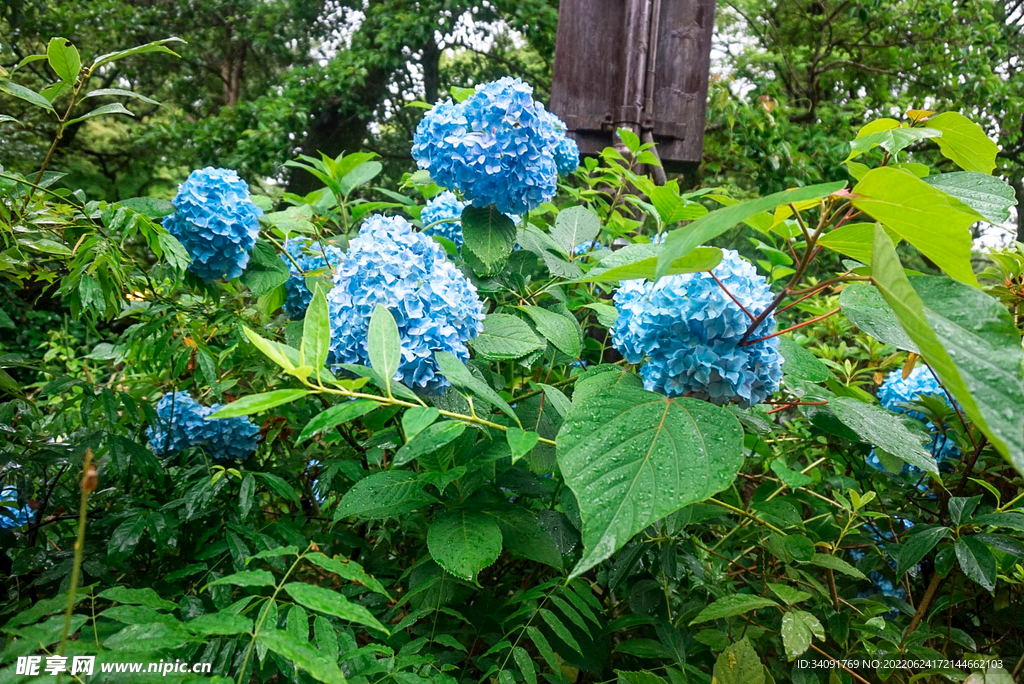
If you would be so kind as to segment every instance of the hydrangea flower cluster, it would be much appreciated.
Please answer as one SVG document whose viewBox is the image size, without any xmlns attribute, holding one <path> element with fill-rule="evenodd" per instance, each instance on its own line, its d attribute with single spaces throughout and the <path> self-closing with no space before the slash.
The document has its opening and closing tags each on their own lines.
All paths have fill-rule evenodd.
<svg viewBox="0 0 1024 684">
<path fill-rule="evenodd" d="M 782 359 L 779 353 L 779 339 L 775 337 L 740 346 L 741 341 L 751 321 L 708 272 L 666 276 L 657 281 L 633 280 L 623 282 L 613 297 L 619 316 L 611 332 L 614 346 L 631 364 L 646 360 L 640 371 L 647 389 L 671 396 L 690 395 L 720 404 L 736 402 L 745 408 L 760 403 L 778 389 L 782 376 Z M 713 270 L 714 275 L 751 314 L 756 315 L 767 307 L 773 298 L 768 284 L 752 265 L 732 250 L 723 250 L 723 260 Z M 774 316 L 769 314 L 749 339 L 753 340 L 771 333 L 775 326 Z"/>
<path fill-rule="evenodd" d="M 255 244 L 259 229 L 259 218 L 263 211 L 250 200 L 248 186 L 233 170 L 208 167 L 192 172 L 182 185 L 173 201 L 176 212 L 164 219 L 164 225 L 170 233 L 182 243 L 192 260 L 189 269 L 199 277 L 208 282 L 221 278 L 231 279 L 241 275 L 249 261 L 249 252 Z"/>
<path fill-rule="evenodd" d="M 606 250 L 609 249 L 601 243 L 594 240 L 589 240 L 576 245 L 573 250 L 573 256 L 581 256 L 589 252 Z"/>
<path fill-rule="evenodd" d="M 462 212 L 466 205 L 461 201 L 450 191 L 446 191 L 434 196 L 424 207 L 419 216 L 426 235 L 438 235 L 451 241 L 460 249 L 464 241 L 461 223 Z M 435 223 L 443 220 L 443 223 Z"/>
<path fill-rule="evenodd" d="M 250 419 L 243 417 L 207 420 L 207 417 L 221 408 L 220 403 L 207 407 L 200 405 L 186 392 L 172 392 L 163 395 L 156 406 L 158 422 L 146 429 L 150 449 L 158 456 L 168 456 L 193 446 L 202 446 L 211 457 L 218 460 L 244 459 L 256 451 L 259 429 Z"/>
<path fill-rule="evenodd" d="M 19 508 L 17 505 L 18 493 L 14 486 L 9 485 L 3 487 L 0 491 L 0 508 L 6 509 L 4 513 L 0 513 L 0 529 L 13 529 L 29 524 L 32 520 L 33 511 L 27 504 Z"/>
<path fill-rule="evenodd" d="M 557 175 L 569 173 L 579 165 L 579 155 L 576 143 L 567 138 L 565 124 L 532 98 L 532 88 L 519 79 L 505 77 L 491 83 L 476 85 L 476 93 L 457 105 L 450 100 L 440 102 L 424 116 L 414 135 L 412 154 L 420 168 L 428 170 L 434 181 L 450 190 L 458 190 L 476 206 L 494 205 L 504 214 L 520 214 L 535 208 L 555 195 Z"/>
<path fill-rule="evenodd" d="M 470 355 L 466 344 L 482 331 L 483 307 L 474 285 L 447 259 L 441 245 L 419 232 L 404 218 L 373 215 L 364 223 L 334 275 L 334 287 L 328 296 L 331 325 L 331 364 L 352 363 L 368 365 L 367 336 L 370 318 L 377 303 L 385 306 L 396 319 L 401 338 L 401 361 L 394 379 L 420 391 L 433 394 L 442 393 L 449 383 L 438 371 L 433 354 L 441 349 L 465 361 Z"/>
<path fill-rule="evenodd" d="M 892 371 L 879 388 L 878 397 L 882 406 L 890 411 L 907 415 L 919 420 L 925 420 L 924 414 L 905 406 L 927 395 L 937 395 L 949 405 L 949 400 L 938 381 L 924 365 L 917 365 L 905 380 L 900 369 Z M 927 448 L 939 463 L 959 457 L 961 453 L 955 442 L 929 421 L 925 424 L 933 440 Z M 878 470 L 885 470 L 873 449 L 867 459 L 867 463 Z M 903 469 L 903 474 L 918 475 L 922 471 L 907 464 Z"/>
<path fill-rule="evenodd" d="M 312 294 L 307 286 L 305 278 L 309 274 L 329 267 L 332 271 L 342 261 L 342 253 L 339 248 L 329 245 L 322 245 L 318 242 L 312 242 L 304 238 L 286 240 L 285 248 L 290 258 L 281 254 L 282 259 L 288 265 L 291 275 L 285 284 L 286 294 L 284 309 L 289 317 L 296 320 L 303 318 L 312 298 Z"/>
</svg>

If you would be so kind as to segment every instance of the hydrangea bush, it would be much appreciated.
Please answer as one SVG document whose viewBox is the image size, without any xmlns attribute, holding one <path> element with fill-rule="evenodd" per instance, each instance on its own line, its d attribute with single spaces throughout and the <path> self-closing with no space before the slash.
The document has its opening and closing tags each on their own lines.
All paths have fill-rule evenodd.
<svg viewBox="0 0 1024 684">
<path fill-rule="evenodd" d="M 191 260 L 190 270 L 199 277 L 208 282 L 223 278 L 230 279 L 240 276 L 248 263 L 250 250 L 254 247 L 259 230 L 259 218 L 263 213 L 250 199 L 248 185 L 232 170 L 207 167 L 192 172 L 180 187 L 173 201 L 175 212 L 164 220 L 164 227 L 185 247 Z"/>
<path fill-rule="evenodd" d="M 105 203 L 0 169 L 0 219 L 11 286 L 0 289 L 0 504 L 14 516 L 0 515 L 0 678 L 29 682 L 31 664 L 92 655 L 101 662 L 211 663 L 210 684 L 598 683 L 1009 681 L 1024 668 L 1024 545 L 1021 324 L 1024 259 L 995 253 L 988 271 L 974 272 L 971 225 L 1006 220 L 1012 195 L 994 175 L 996 152 L 982 129 L 954 112 L 913 111 L 852 132 L 849 165 L 825 170 L 834 181 L 742 201 L 725 188 L 687 187 L 701 172 L 655 184 L 656 149 L 636 131 L 620 129 L 616 146 L 582 162 L 563 126 L 519 80 L 507 78 L 454 94 L 425 114 L 412 146 L 420 171 L 363 152 L 299 157 L 292 165 L 325 184 L 310 194 L 255 194 L 231 171 L 204 168 L 185 179 L 169 214 L 157 198 Z M 37 95 L 70 123 L 87 106 L 76 101 L 133 50 L 84 63 L 65 39 L 54 39 L 40 63 L 65 84 Z M 964 453 L 938 466 L 920 446 L 925 429 L 954 441 Z M 872 453 L 917 466 L 920 488 L 871 468 Z M 173 671 L 166 680 L 188 684 L 198 674 Z M 105 674 L 61 673 L 87 684 Z M 462 249 L 446 251 L 435 236 L 446 235 Z M 140 47 L 165 54 L 172 42 Z"/>
</svg>

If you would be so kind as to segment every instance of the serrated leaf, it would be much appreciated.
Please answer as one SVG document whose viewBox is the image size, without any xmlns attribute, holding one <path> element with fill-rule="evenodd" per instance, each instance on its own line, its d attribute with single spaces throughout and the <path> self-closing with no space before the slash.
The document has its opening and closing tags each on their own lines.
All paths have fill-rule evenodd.
<svg viewBox="0 0 1024 684">
<path fill-rule="evenodd" d="M 639 531 L 685 505 L 706 499 L 731 484 L 742 463 L 743 432 L 737 419 L 728 411 L 699 400 L 687 398 L 668 399 L 662 395 L 630 387 L 614 386 L 575 403 L 557 436 L 557 463 L 580 506 L 583 526 L 584 555 L 569 577 L 576 577 L 614 553 Z"/>
<path fill-rule="evenodd" d="M 490 360 L 509 360 L 521 358 L 544 347 L 544 342 L 540 340 L 527 323 L 515 315 L 497 313 L 488 315 L 484 320 L 482 333 L 471 343 L 472 348 L 481 356 Z"/>
<path fill-rule="evenodd" d="M 796 341 L 787 336 L 779 336 L 779 350 L 784 359 L 783 370 L 785 374 L 796 379 L 814 382 L 823 382 L 831 378 L 832 374 L 826 366 L 814 356 L 814 354 L 800 346 Z"/>
<path fill-rule="evenodd" d="M 805 611 L 796 610 L 787 613 L 783 616 L 781 630 L 783 642 L 788 659 L 793 660 L 805 652 L 810 647 L 813 637 L 825 641 L 824 628 L 816 616 Z"/>
<path fill-rule="evenodd" d="M 473 510 L 458 509 L 445 514 L 430 524 L 427 535 L 427 545 L 432 558 L 443 568 L 450 573 L 468 581 L 475 582 L 479 571 L 489 566 L 497 559 L 502 547 L 502 535 L 499 527 L 491 518 L 481 512 Z"/>
<path fill-rule="evenodd" d="M 483 207 L 467 206 L 463 211 L 461 218 L 464 240 L 463 249 L 471 256 L 475 258 L 474 269 L 481 275 L 489 275 L 499 271 L 512 251 L 515 242 L 516 230 L 512 220 L 500 212 L 493 206 Z"/>
<path fill-rule="evenodd" d="M 283 589 L 297 602 L 307 608 L 381 631 L 386 634 L 390 634 L 389 630 L 373 616 L 366 607 L 350 601 L 344 596 L 332 590 L 315 585 L 297 582 L 291 582 L 283 585 Z"/>
<path fill-rule="evenodd" d="M 829 401 L 828 405 L 835 417 L 852 430 L 865 441 L 877 447 L 907 463 L 938 476 L 939 472 L 935 458 L 923 447 L 920 439 L 894 413 L 851 397 L 835 397 Z"/>
<path fill-rule="evenodd" d="M 315 680 L 328 684 L 346 684 L 346 679 L 336 664 L 335 660 L 327 657 L 311 645 L 297 640 L 294 636 L 283 630 L 271 629 L 263 629 L 258 638 L 260 643 L 270 650 L 284 658 L 286 662 L 293 664 L 311 675 Z"/>
<path fill-rule="evenodd" d="M 264 411 L 277 406 L 292 402 L 309 394 L 309 390 L 301 389 L 283 389 L 242 397 L 224 406 L 206 418 L 208 420 L 245 416 Z"/>
<path fill-rule="evenodd" d="M 582 342 L 576 326 L 567 317 L 539 306 L 524 306 L 520 307 L 535 323 L 538 331 L 560 351 L 573 358 L 579 358 L 582 348 Z"/>
<path fill-rule="evenodd" d="M 393 470 L 375 473 L 361 480 L 344 494 L 334 514 L 334 521 L 352 515 L 365 519 L 381 519 L 398 516 L 412 511 L 434 501 L 433 497 L 424 492 L 416 474 L 406 471 Z"/>
<path fill-rule="evenodd" d="M 960 200 L 976 211 L 990 223 L 999 226 L 1010 219 L 1010 207 L 1015 206 L 1017 202 L 1013 188 L 1000 178 L 985 173 L 965 171 L 933 175 L 922 179 L 927 183 Z"/>
<path fill-rule="evenodd" d="M 555 218 L 555 224 L 551 231 L 551 237 L 564 254 L 572 254 L 576 246 L 586 242 L 591 242 L 597 237 L 600 231 L 600 222 L 597 216 L 584 206 L 574 206 L 561 210 Z"/>
<path fill-rule="evenodd" d="M 716 660 L 713 670 L 713 684 L 765 684 L 764 669 L 755 651 L 747 638 L 743 638 L 725 649 Z"/>
<path fill-rule="evenodd" d="M 446 420 L 431 425 L 417 434 L 394 454 L 393 466 L 399 467 L 442 448 L 462 435 L 466 428 L 466 424 L 460 421 Z"/>
</svg>

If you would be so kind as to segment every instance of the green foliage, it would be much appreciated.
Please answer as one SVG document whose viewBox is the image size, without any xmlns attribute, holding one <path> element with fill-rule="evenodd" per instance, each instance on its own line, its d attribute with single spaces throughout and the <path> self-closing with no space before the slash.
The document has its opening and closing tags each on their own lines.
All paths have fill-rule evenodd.
<svg viewBox="0 0 1024 684">
<path fill-rule="evenodd" d="M 289 271 L 280 248 L 293 234 L 344 247 L 367 215 L 386 211 L 418 220 L 423 200 L 438 190 L 421 174 L 408 174 L 392 189 L 374 153 L 301 155 L 291 163 L 323 186 L 254 199 L 266 211 L 248 269 L 238 280 L 205 284 L 187 274 L 187 253 L 158 223 L 171 209 L 154 198 L 99 201 L 48 167 L 0 172 L 1 267 L 0 476 L 29 510 L 30 522 L 0 529 L 0 573 L 10 594 L 0 606 L 0 673 L 14 680 L 19 655 L 93 655 L 101 662 L 180 660 L 211 663 L 217 681 L 254 682 L 681 682 L 852 681 L 917 681 L 930 678 L 1009 677 L 1021 652 L 1024 545 L 1021 320 L 1023 247 L 994 253 L 980 274 L 970 248 L 970 224 L 1004 219 L 1012 197 L 994 176 L 994 145 L 965 117 L 951 112 L 870 123 L 830 144 L 851 152 L 844 170 L 743 203 L 721 187 L 685 193 L 676 180 L 660 187 L 640 172 L 652 149 L 633 135 L 576 170 L 555 199 L 515 223 L 491 207 L 464 210 L 464 249 L 447 252 L 485 300 L 486 319 L 466 361 L 444 350 L 433 357 L 452 387 L 441 396 L 421 396 L 394 378 L 405 351 L 395 311 L 376 307 L 366 336 L 369 366 L 330 364 L 329 273 L 306 274 L 312 300 L 301 323 L 280 312 Z M 618 314 L 610 299 L 621 281 L 711 270 L 723 259 L 719 243 L 740 239 L 776 293 L 769 311 L 750 311 L 749 339 L 768 312 L 779 316 L 784 379 L 767 403 L 746 409 L 649 391 L 609 342 Z M 201 446 L 158 458 L 146 445 L 157 398 L 167 391 L 189 391 L 201 404 L 224 403 L 216 417 L 253 416 L 262 432 L 258 451 L 244 462 L 212 461 Z M 64 84 L 62 108 L 12 77 L 1 88 L 56 121 L 57 137 L 117 108 L 82 106 L 95 70 L 151 52 L 169 60 L 167 40 L 85 61 L 65 39 L 54 39 L 40 58 Z M 944 393 L 917 397 L 902 415 L 881 408 L 874 393 L 886 374 L 918 365 L 934 370 Z M 809 658 L 879 664 L 828 671 L 799 664 Z M 938 462 L 931 442 L 940 433 L 959 455 Z M 594 241 L 619 248 L 574 254 L 576 245 Z M 937 157 L 963 170 L 931 173 Z M 150 100 L 110 87 L 100 96 Z"/>
</svg>

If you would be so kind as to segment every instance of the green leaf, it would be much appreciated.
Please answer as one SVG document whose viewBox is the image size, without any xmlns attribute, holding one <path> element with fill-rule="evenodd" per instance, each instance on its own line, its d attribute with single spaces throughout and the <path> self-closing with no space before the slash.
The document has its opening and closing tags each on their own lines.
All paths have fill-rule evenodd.
<svg viewBox="0 0 1024 684">
<path fill-rule="evenodd" d="M 847 162 L 878 146 L 894 155 L 911 144 L 921 139 L 939 137 L 943 134 L 940 131 L 923 128 L 894 127 L 884 130 L 880 130 L 864 135 L 860 135 L 850 143 L 851 151 L 847 158 Z"/>
<path fill-rule="evenodd" d="M 755 610 L 772 607 L 779 607 L 778 603 L 769 598 L 745 594 L 734 594 L 725 596 L 716 600 L 705 608 L 688 624 L 693 625 L 714 620 L 743 614 Z"/>
<path fill-rule="evenodd" d="M 126 559 L 134 550 L 141 539 L 146 527 L 146 517 L 137 513 L 122 523 L 112 532 L 108 546 L 109 561 L 115 565 Z"/>
<path fill-rule="evenodd" d="M 247 570 L 219 578 L 209 583 L 207 587 L 226 585 L 249 587 L 272 586 L 276 584 L 272 573 L 265 570 Z"/>
<path fill-rule="evenodd" d="M 875 224 L 869 222 L 848 224 L 838 227 L 823 235 L 818 241 L 819 245 L 836 252 L 850 257 L 866 265 L 870 265 Z M 889 230 L 891 238 L 898 239 L 897 235 Z"/>
<path fill-rule="evenodd" d="M 1004 512 L 981 515 L 973 518 L 971 522 L 977 525 L 985 525 L 1015 530 L 1020 532 L 1024 532 L 1024 514 L 1017 512 Z"/>
<path fill-rule="evenodd" d="M 877 288 L 870 284 L 857 282 L 846 285 L 840 294 L 839 302 L 844 315 L 856 326 L 876 339 L 904 350 L 919 354 L 919 349 L 903 329 L 893 311 Z"/>
<path fill-rule="evenodd" d="M 787 658 L 793 660 L 805 652 L 809 648 L 814 637 L 822 641 L 825 640 L 824 628 L 818 618 L 805 611 L 797 610 L 785 613 L 782 620 L 781 632 Z"/>
<path fill-rule="evenodd" d="M 366 184 L 373 180 L 382 171 L 383 167 L 381 163 L 376 161 L 365 161 L 358 165 L 351 171 L 344 175 L 340 182 L 341 195 L 347 196 L 356 188 Z"/>
<path fill-rule="evenodd" d="M 482 511 L 491 516 L 501 529 L 503 545 L 506 551 L 513 556 L 528 559 L 551 566 L 559 570 L 563 569 L 562 554 L 554 538 L 538 515 L 519 507 L 510 506 L 497 509 Z"/>
<path fill-rule="evenodd" d="M 427 535 L 427 545 L 432 558 L 443 568 L 453 575 L 475 583 L 479 571 L 489 566 L 496 560 L 502 549 L 502 533 L 496 522 L 482 512 L 474 510 L 458 509 L 445 514 L 430 524 Z"/>
<path fill-rule="evenodd" d="M 657 271 L 662 245 L 631 244 L 602 259 L 599 265 L 589 271 L 585 276 L 572 282 L 618 282 L 623 280 L 642 279 L 655 280 L 658 276 Z M 715 247 L 697 247 L 673 261 L 664 275 L 669 275 L 707 271 L 716 267 L 722 259 L 722 251 Z"/>
<path fill-rule="evenodd" d="M 463 210 L 461 221 L 464 239 L 464 255 L 471 258 L 469 263 L 479 275 L 489 275 L 499 271 L 512 251 L 515 242 L 516 230 L 513 221 L 492 206 L 484 208 L 468 206 Z"/>
<path fill-rule="evenodd" d="M 811 560 L 810 564 L 826 568 L 858 579 L 865 580 L 869 579 L 864 574 L 846 561 L 831 555 L 816 553 Z"/>
<path fill-rule="evenodd" d="M 184 628 L 193 634 L 202 636 L 223 635 L 236 635 L 252 633 L 253 621 L 240 615 L 222 612 L 213 614 L 201 615 L 185 623 Z"/>
<path fill-rule="evenodd" d="M 258 348 L 262 353 L 279 366 L 286 370 L 294 369 L 295 365 L 291 360 L 292 353 L 297 360 L 298 356 L 298 351 L 281 343 L 264 338 L 247 327 L 242 325 L 243 332 L 252 344 Z"/>
<path fill-rule="evenodd" d="M 981 216 L 967 205 L 906 172 L 888 167 L 872 169 L 854 188 L 851 201 L 854 206 L 879 221 L 915 247 L 952 277 L 967 284 L 978 286 L 971 264 L 972 235 L 969 229 Z"/>
<path fill-rule="evenodd" d="M 259 394 L 246 396 L 228 404 L 209 416 L 207 420 L 244 416 L 258 413 L 283 404 L 290 403 L 309 394 L 309 390 L 301 389 L 282 389 Z"/>
<path fill-rule="evenodd" d="M 538 611 L 541 617 L 544 621 L 551 629 L 553 633 L 575 652 L 582 654 L 582 650 L 576 640 L 571 633 L 559 619 L 556 615 L 549 610 L 541 607 Z"/>
<path fill-rule="evenodd" d="M 725 649 L 716 660 L 713 670 L 713 684 L 765 684 L 765 670 L 748 639 L 744 638 Z"/>
<path fill-rule="evenodd" d="M 512 653 L 518 667 L 525 680 L 526 684 L 537 684 L 537 680 L 536 671 L 532 659 L 527 651 L 519 646 L 515 646 Z"/>
<path fill-rule="evenodd" d="M 983 542 L 971 536 L 963 536 L 956 540 L 954 547 L 957 559 L 964 574 L 990 592 L 994 591 L 995 587 L 997 568 L 995 559 L 991 552 Z"/>
<path fill-rule="evenodd" d="M 765 197 L 733 205 L 711 212 L 684 227 L 669 232 L 662 250 L 658 257 L 656 276 L 660 278 L 667 274 L 673 262 L 689 253 L 696 247 L 720 235 L 737 224 L 763 212 L 781 205 L 825 197 L 845 187 L 845 181 L 804 187 L 771 194 Z"/>
<path fill-rule="evenodd" d="M 583 526 L 584 555 L 570 575 L 574 578 L 609 557 L 639 531 L 683 506 L 706 499 L 731 484 L 742 464 L 743 431 L 738 421 L 729 411 L 699 400 L 687 398 L 668 399 L 662 395 L 631 387 L 613 386 L 574 403 L 557 437 L 557 461 L 565 480 L 579 502 Z"/>
<path fill-rule="evenodd" d="M 962 525 L 970 521 L 972 515 L 981 500 L 981 495 L 969 497 L 950 497 L 948 504 L 948 508 L 951 520 L 956 525 Z"/>
<path fill-rule="evenodd" d="M 1009 208 L 1018 204 L 1013 188 L 1000 178 L 985 173 L 964 171 L 940 174 L 927 177 L 923 181 L 961 201 L 976 211 L 990 223 L 1000 225 L 1009 220 L 1010 216 Z"/>
<path fill-rule="evenodd" d="M 274 629 L 263 629 L 258 638 L 260 643 L 289 662 L 305 671 L 317 681 L 327 684 L 346 684 L 346 679 L 339 669 L 334 659 L 329 658 L 312 646 L 297 639 L 286 631 Z"/>
<path fill-rule="evenodd" d="M 389 635 L 389 630 L 373 616 L 367 608 L 359 604 L 351 602 L 344 596 L 332 590 L 311 584 L 293 582 L 284 584 L 283 588 L 296 602 L 310 609 L 378 630 Z"/>
<path fill-rule="evenodd" d="M 84 95 L 84 98 L 108 96 L 121 96 L 139 100 L 148 104 L 159 105 L 159 102 L 151 98 L 129 90 L 118 88 L 103 88 L 90 91 Z"/>
<path fill-rule="evenodd" d="M 519 419 L 513 410 L 504 399 L 487 384 L 472 373 L 461 360 L 449 352 L 437 351 L 434 356 L 441 372 L 453 385 L 463 388 L 500 410 L 520 424 Z"/>
<path fill-rule="evenodd" d="M 94 69 L 99 66 L 106 63 L 122 59 L 126 57 L 141 54 L 156 52 L 166 53 L 177 57 L 179 55 L 166 47 L 167 44 L 180 43 L 184 44 L 187 42 L 177 37 L 172 37 L 152 42 L 124 50 L 109 53 L 102 55 L 95 60 L 92 67 Z"/>
<path fill-rule="evenodd" d="M 537 432 L 523 430 L 515 427 L 510 427 L 506 432 L 506 438 L 511 451 L 511 460 L 514 465 L 521 458 L 529 453 L 539 441 L 540 436 Z"/>
<path fill-rule="evenodd" d="M 355 562 L 347 559 L 341 560 L 329 557 L 319 552 L 306 554 L 305 559 L 324 569 L 337 575 L 344 579 L 358 583 L 377 593 L 381 594 L 390 600 L 390 596 L 381 583 L 366 573 L 362 566 Z"/>
<path fill-rule="evenodd" d="M 650 194 L 651 201 L 658 213 L 661 220 L 666 226 L 680 221 L 697 219 L 707 214 L 707 209 L 698 202 L 689 200 L 681 196 L 677 181 L 673 180 L 665 185 L 655 187 Z"/>
<path fill-rule="evenodd" d="M 175 209 L 173 203 L 167 200 L 151 197 L 135 197 L 119 201 L 118 204 L 153 219 L 159 219 L 174 213 Z M 161 236 L 166 234 L 161 232 Z M 166 233 L 169 237 L 173 237 Z"/>
<path fill-rule="evenodd" d="M 41 108 L 54 112 L 53 108 L 49 100 L 40 94 L 21 85 L 8 80 L 0 80 L 0 91 L 23 100 Z"/>
<path fill-rule="evenodd" d="M 240 277 L 241 282 L 257 297 L 271 291 L 287 282 L 291 274 L 288 266 L 280 257 L 270 243 L 259 239 L 250 253 L 250 260 L 246 269 Z"/>
<path fill-rule="evenodd" d="M 401 359 L 401 343 L 400 336 L 396 321 L 388 309 L 381 304 L 377 304 L 371 317 L 368 332 L 367 349 L 371 367 L 384 379 L 387 396 L 392 397 L 390 384 L 397 372 Z"/>
<path fill-rule="evenodd" d="M 406 439 L 410 440 L 435 421 L 440 415 L 438 409 L 434 407 L 414 407 L 406 410 L 402 417 L 402 426 Z"/>
<path fill-rule="evenodd" d="M 796 589 L 787 585 L 769 583 L 768 586 L 771 590 L 774 593 L 787 604 L 791 606 L 804 601 L 812 597 L 810 593 Z"/>
<path fill-rule="evenodd" d="M 255 488 L 255 478 L 251 473 L 247 473 L 243 479 L 240 487 L 239 502 L 239 508 L 242 518 L 247 517 L 252 508 L 254 500 Z"/>
<path fill-rule="evenodd" d="M 582 350 L 582 342 L 579 331 L 574 323 L 567 317 L 553 311 L 537 306 L 522 306 L 521 308 L 535 323 L 538 331 L 560 351 L 575 359 L 579 357 Z"/>
<path fill-rule="evenodd" d="M 1008 311 L 999 301 L 978 290 L 938 277 L 915 278 L 914 284 L 920 291 L 920 295 L 903 274 L 898 258 L 886 235 L 876 232 L 876 254 L 872 268 L 872 277 L 902 326 L 920 351 L 921 355 L 958 402 L 966 414 L 984 433 L 1000 453 L 1020 472 L 1024 473 L 1024 430 L 1019 419 L 1019 407 L 1024 405 L 1024 353 L 1020 346 L 1020 336 Z"/>
<path fill-rule="evenodd" d="M 476 353 L 489 360 L 509 360 L 521 358 L 545 346 L 544 342 L 538 338 L 527 323 L 518 317 L 513 315 L 496 313 L 488 315 L 484 320 L 482 333 L 470 344 Z"/>
<path fill-rule="evenodd" d="M 318 284 L 314 291 L 303 322 L 303 335 L 300 348 L 300 359 L 303 364 L 312 366 L 315 370 L 323 368 L 327 360 L 330 342 L 330 322 L 326 297 Z"/>
<path fill-rule="evenodd" d="M 66 83 L 74 84 L 81 69 L 81 60 L 78 50 L 67 39 L 55 37 L 50 39 L 47 48 L 47 61 L 56 74 Z"/>
<path fill-rule="evenodd" d="M 835 397 L 829 401 L 828 406 L 839 420 L 856 433 L 865 441 L 877 447 L 907 463 L 938 476 L 939 472 L 935 459 L 922 445 L 921 439 L 904 424 L 896 414 L 874 405 L 849 397 Z"/>
<path fill-rule="evenodd" d="M 312 418 L 304 427 L 297 438 L 296 443 L 302 442 L 315 434 L 348 422 L 379 408 L 380 404 L 371 400 L 360 399 L 347 401 L 330 407 Z"/>
<path fill-rule="evenodd" d="M 113 587 L 98 593 L 98 597 L 122 604 L 139 605 L 155 609 L 174 610 L 178 608 L 177 604 L 162 598 L 151 588 L 132 589 L 125 587 Z"/>
<path fill-rule="evenodd" d="M 432 424 L 412 438 L 395 453 L 392 466 L 399 467 L 444 447 L 462 435 L 466 428 L 466 424 L 460 421 L 448 420 Z"/>
<path fill-rule="evenodd" d="M 779 349 L 784 358 L 783 370 L 785 374 L 796 379 L 814 382 L 823 382 L 833 377 L 827 366 L 820 362 L 814 354 L 800 346 L 796 341 L 787 336 L 779 336 Z"/>
<path fill-rule="evenodd" d="M 81 116 L 75 118 L 67 122 L 68 126 L 93 118 L 110 114 L 123 114 L 134 117 L 134 114 L 120 103 L 110 103 L 96 108 L 89 112 Z"/>
<path fill-rule="evenodd" d="M 980 126 L 956 112 L 945 112 L 932 117 L 926 121 L 925 126 L 942 132 L 942 136 L 936 140 L 942 154 L 966 171 L 970 171 L 990 174 L 996 166 L 997 145 L 991 141 Z"/>
<path fill-rule="evenodd" d="M 601 227 L 598 217 L 586 207 L 580 206 L 574 206 L 561 210 L 556 217 L 554 226 L 551 232 L 551 237 L 561 250 L 566 254 L 572 254 L 575 247 L 581 243 L 593 241 L 598 235 Z"/>
<path fill-rule="evenodd" d="M 286 481 L 282 478 L 271 473 L 263 472 L 257 472 L 256 475 L 267 483 L 267 485 L 282 497 L 297 503 L 301 500 L 297 491 Z"/>
<path fill-rule="evenodd" d="M 897 561 L 896 574 L 898 579 L 916 565 L 943 539 L 949 535 L 949 531 L 946 527 L 937 526 L 919 531 L 914 531 L 907 535 L 895 555 Z"/>
<path fill-rule="evenodd" d="M 334 514 L 334 521 L 353 515 L 363 519 L 383 519 L 405 514 L 436 500 L 424 491 L 417 475 L 407 471 L 390 470 L 375 473 L 359 481 L 348 490 L 342 498 Z"/>
</svg>

